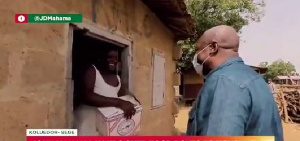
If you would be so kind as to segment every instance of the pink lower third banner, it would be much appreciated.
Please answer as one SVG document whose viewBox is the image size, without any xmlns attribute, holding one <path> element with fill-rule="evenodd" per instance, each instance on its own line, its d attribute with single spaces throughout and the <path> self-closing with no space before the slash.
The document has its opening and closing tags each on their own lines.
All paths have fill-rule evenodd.
<svg viewBox="0 0 300 141">
<path fill-rule="evenodd" d="M 274 136 L 128 136 L 124 137 L 120 136 L 27 136 L 27 141 L 275 141 Z"/>
</svg>

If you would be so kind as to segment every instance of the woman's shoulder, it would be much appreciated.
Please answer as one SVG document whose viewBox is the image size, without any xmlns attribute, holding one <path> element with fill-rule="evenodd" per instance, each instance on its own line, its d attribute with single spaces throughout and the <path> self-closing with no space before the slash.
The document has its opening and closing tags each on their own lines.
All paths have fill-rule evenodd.
<svg viewBox="0 0 300 141">
<path fill-rule="evenodd" d="M 88 66 L 85 72 L 85 75 L 89 75 L 89 76 L 93 75 L 94 76 L 96 72 L 96 67 L 94 65 L 90 65 L 89 68 Z"/>
</svg>

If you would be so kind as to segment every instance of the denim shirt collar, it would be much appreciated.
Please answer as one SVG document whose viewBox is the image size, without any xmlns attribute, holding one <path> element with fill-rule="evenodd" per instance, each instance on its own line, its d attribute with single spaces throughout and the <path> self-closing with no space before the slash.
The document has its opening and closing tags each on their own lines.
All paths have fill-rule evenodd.
<svg viewBox="0 0 300 141">
<path fill-rule="evenodd" d="M 244 62 L 241 57 L 233 57 L 224 62 L 218 67 L 209 72 L 207 76 L 204 78 L 206 79 L 210 77 L 213 73 L 219 70 L 232 64 L 240 62 L 240 63 L 244 63 Z"/>
</svg>

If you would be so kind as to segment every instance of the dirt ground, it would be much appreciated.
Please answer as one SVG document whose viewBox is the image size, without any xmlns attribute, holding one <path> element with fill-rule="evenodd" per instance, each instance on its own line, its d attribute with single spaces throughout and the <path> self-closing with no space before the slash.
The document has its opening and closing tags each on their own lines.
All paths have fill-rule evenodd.
<svg viewBox="0 0 300 141">
<path fill-rule="evenodd" d="M 300 125 L 292 124 L 288 124 L 283 122 L 284 136 L 284 140 L 287 141 L 299 141 L 300 139 Z M 176 117 L 175 126 L 181 133 L 185 133 L 186 129 L 187 122 L 188 118 L 188 113 L 191 107 L 180 107 L 179 113 L 177 119 Z"/>
</svg>

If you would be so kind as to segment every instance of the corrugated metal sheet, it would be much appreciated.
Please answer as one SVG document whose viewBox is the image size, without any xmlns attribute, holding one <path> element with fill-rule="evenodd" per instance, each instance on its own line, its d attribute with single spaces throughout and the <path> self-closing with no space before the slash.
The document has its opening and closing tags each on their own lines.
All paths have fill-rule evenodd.
<svg viewBox="0 0 300 141">
<path fill-rule="evenodd" d="M 287 79 L 300 80 L 300 76 L 289 76 L 291 77 L 285 76 L 278 76 L 274 79 L 280 80 L 283 79 Z"/>
</svg>

